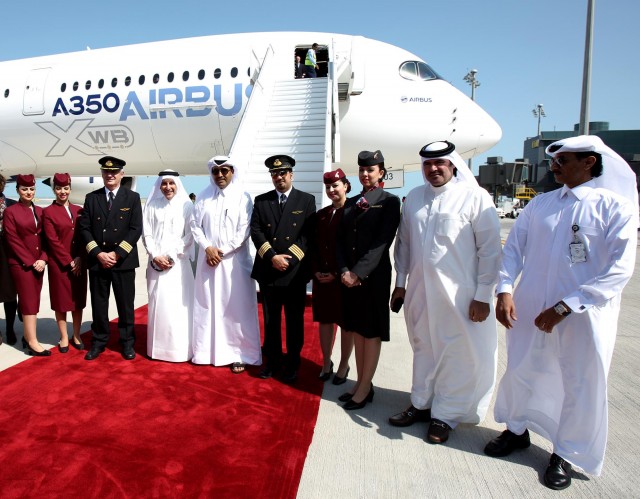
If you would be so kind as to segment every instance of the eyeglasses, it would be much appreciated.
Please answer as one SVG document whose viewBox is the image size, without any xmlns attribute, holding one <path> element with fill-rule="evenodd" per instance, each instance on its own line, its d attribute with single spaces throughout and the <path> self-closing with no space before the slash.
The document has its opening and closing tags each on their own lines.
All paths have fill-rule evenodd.
<svg viewBox="0 0 640 499">
<path fill-rule="evenodd" d="M 232 169 L 225 167 L 221 167 L 223 168 L 213 168 L 211 171 L 211 172 L 213 176 L 217 176 L 219 174 L 223 175 L 221 176 L 226 176 L 231 170 Z"/>
<path fill-rule="evenodd" d="M 279 176 L 285 177 L 288 172 L 290 171 L 287 169 L 282 169 L 280 170 L 274 170 L 270 172 L 270 174 L 272 178 L 276 178 Z"/>
</svg>

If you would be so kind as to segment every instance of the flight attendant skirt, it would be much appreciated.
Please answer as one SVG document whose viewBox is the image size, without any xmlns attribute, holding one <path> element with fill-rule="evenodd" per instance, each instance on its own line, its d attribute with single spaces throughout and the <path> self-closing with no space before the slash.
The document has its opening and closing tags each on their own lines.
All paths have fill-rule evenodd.
<svg viewBox="0 0 640 499">
<path fill-rule="evenodd" d="M 19 302 L 19 308 L 22 315 L 35 315 L 39 312 L 40 298 L 43 282 L 44 273 L 35 271 L 33 268 L 26 269 L 19 265 L 10 265 L 10 270 L 17 293 Z"/>
</svg>

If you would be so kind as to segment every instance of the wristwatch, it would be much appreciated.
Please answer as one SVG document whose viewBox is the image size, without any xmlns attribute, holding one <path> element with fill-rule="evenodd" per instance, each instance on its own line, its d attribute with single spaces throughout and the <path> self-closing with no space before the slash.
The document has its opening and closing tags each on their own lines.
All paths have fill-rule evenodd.
<svg viewBox="0 0 640 499">
<path fill-rule="evenodd" d="M 566 305 L 563 301 L 559 301 L 559 302 L 555 304 L 553 308 L 557 314 L 565 317 L 571 314 L 571 309 L 568 307 Z"/>
</svg>

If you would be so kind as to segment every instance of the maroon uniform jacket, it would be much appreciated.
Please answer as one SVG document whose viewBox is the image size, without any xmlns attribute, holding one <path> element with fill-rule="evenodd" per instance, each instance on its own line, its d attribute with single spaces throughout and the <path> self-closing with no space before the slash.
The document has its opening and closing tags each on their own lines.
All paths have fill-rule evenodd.
<svg viewBox="0 0 640 499">
<path fill-rule="evenodd" d="M 40 295 L 43 279 L 43 272 L 36 272 L 32 267 L 37 260 L 49 260 L 43 248 L 42 233 L 42 224 L 43 212 L 42 208 L 33 205 L 33 210 L 19 202 L 5 209 L 3 223 L 4 237 L 7 244 L 7 258 L 18 296 L 20 310 L 23 315 L 35 315 L 39 311 Z M 38 220 L 37 225 L 34 218 L 34 212 Z"/>
<path fill-rule="evenodd" d="M 86 257 L 82 243 L 79 239 L 79 232 L 76 227 L 78 218 L 82 212 L 82 207 L 70 203 L 69 207 L 71 218 L 65 207 L 54 202 L 43 210 L 43 229 L 45 234 L 49 259 L 48 273 L 51 308 L 58 312 L 66 312 L 83 309 L 86 305 L 87 283 L 85 257 L 82 262 L 82 272 L 77 276 L 71 272 L 70 264 L 77 256 Z"/>
</svg>

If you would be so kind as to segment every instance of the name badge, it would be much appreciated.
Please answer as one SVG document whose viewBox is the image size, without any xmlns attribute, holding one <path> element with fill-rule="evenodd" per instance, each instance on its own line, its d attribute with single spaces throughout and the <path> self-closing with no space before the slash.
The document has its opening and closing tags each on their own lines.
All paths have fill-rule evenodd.
<svg viewBox="0 0 640 499">
<path fill-rule="evenodd" d="M 585 245 L 578 237 L 579 226 L 576 224 L 572 225 L 573 237 L 573 241 L 569 244 L 571 263 L 578 263 L 587 262 Z"/>
</svg>

